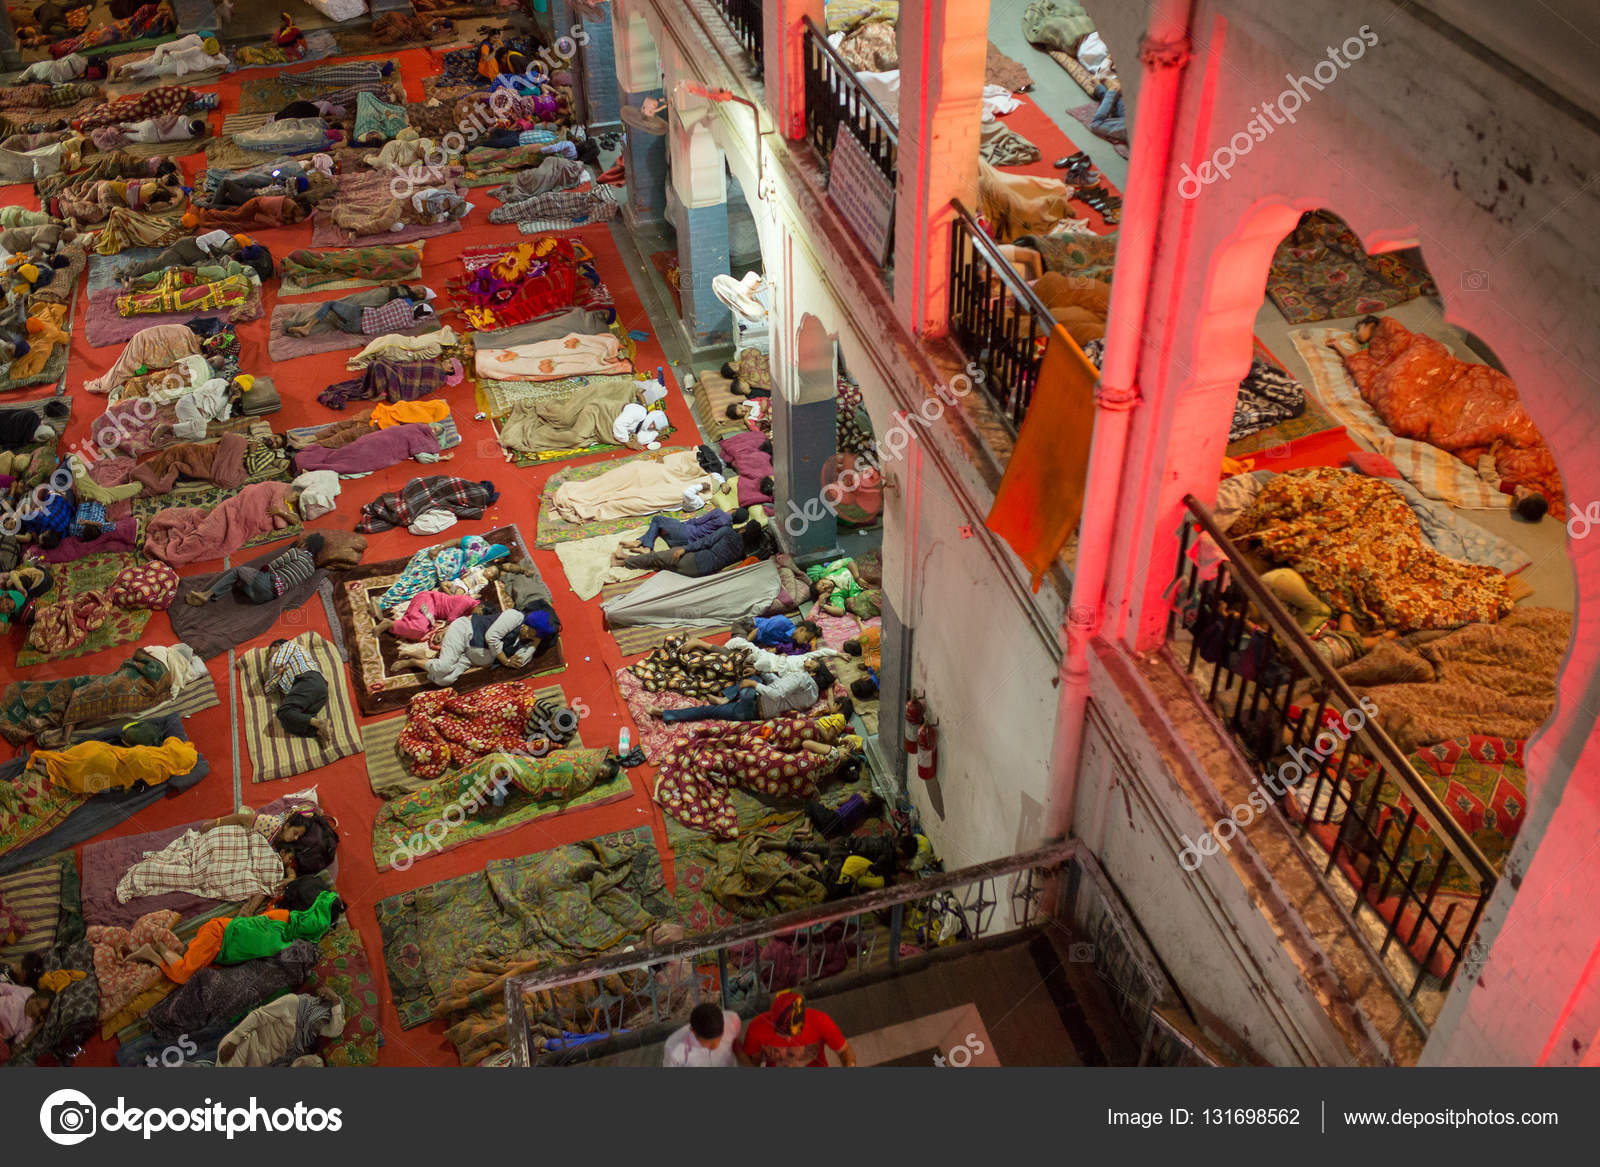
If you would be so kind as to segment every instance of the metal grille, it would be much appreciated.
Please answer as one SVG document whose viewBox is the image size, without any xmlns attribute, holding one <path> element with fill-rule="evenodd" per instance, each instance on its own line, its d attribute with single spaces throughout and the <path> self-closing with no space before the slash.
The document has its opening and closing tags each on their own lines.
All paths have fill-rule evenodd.
<svg viewBox="0 0 1600 1167">
<path fill-rule="evenodd" d="M 1051 314 L 998 249 L 967 208 L 958 201 L 952 203 L 956 218 L 952 235 L 949 322 L 952 338 L 983 372 L 982 387 L 1013 434 L 1020 428 L 1032 399 L 1047 339 L 1056 325 Z"/>
<path fill-rule="evenodd" d="M 1406 996 L 1413 1003 L 1425 984 L 1447 989 L 1461 965 L 1499 874 L 1391 739 L 1364 714 L 1359 729 L 1348 714 L 1359 702 L 1197 500 L 1190 495 L 1181 532 L 1174 607 L 1168 625 L 1169 651 L 1244 754 L 1287 789 L 1275 802 L 1326 879 L 1337 870 L 1352 890 L 1348 906 L 1353 919 L 1372 911 L 1383 933 L 1375 954 L 1379 968 L 1396 942 L 1416 969 Z M 1175 641 L 1180 632 L 1188 638 L 1187 650 Z M 1331 732 L 1330 712 L 1343 732 Z"/>
<path fill-rule="evenodd" d="M 744 48 L 755 60 L 757 71 L 761 68 L 763 50 L 764 28 L 762 3 L 758 0 L 716 0 L 717 5 L 732 30 Z"/>
<path fill-rule="evenodd" d="M 804 65 L 806 130 L 808 138 L 825 160 L 830 157 L 841 127 L 854 134 L 870 158 L 892 185 L 895 181 L 897 170 L 897 136 L 894 120 L 862 86 L 853 71 L 810 17 L 806 17 Z"/>
</svg>

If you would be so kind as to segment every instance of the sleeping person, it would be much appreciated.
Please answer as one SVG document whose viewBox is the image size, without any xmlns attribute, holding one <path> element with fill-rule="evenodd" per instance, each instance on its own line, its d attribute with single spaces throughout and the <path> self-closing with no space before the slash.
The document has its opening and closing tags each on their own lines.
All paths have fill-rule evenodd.
<svg viewBox="0 0 1600 1167">
<path fill-rule="evenodd" d="M 480 613 L 455 619 L 447 627 L 437 655 L 429 659 L 426 644 L 404 645 L 395 671 L 418 670 L 424 672 L 432 684 L 441 687 L 453 685 L 469 668 L 520 668 L 525 666 L 547 642 L 559 633 L 559 622 L 546 607 L 527 613 L 512 609 L 496 613 Z"/>
<path fill-rule="evenodd" d="M 676 544 L 664 528 L 658 528 L 670 545 L 664 550 L 640 550 L 636 547 L 620 547 L 613 557 L 613 563 L 634 570 L 670 570 L 692 578 L 708 576 L 752 556 L 763 559 L 770 558 L 776 549 L 767 526 L 752 520 L 741 526 L 734 526 L 728 513 L 715 509 L 704 518 L 713 522 L 703 534 L 678 535 L 683 541 Z M 720 514 L 724 521 L 715 521 Z"/>
</svg>

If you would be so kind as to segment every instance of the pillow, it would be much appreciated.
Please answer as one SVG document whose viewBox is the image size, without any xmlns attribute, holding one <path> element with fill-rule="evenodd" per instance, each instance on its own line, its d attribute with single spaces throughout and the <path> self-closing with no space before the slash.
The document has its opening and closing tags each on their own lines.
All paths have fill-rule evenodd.
<svg viewBox="0 0 1600 1167">
<path fill-rule="evenodd" d="M 129 610 L 136 609 L 166 610 L 176 596 L 180 578 L 176 570 L 165 562 L 152 561 L 123 569 L 115 578 L 111 586 L 109 597 L 112 603 L 118 607 Z"/>
<path fill-rule="evenodd" d="M 368 545 L 367 540 L 357 533 L 338 530 L 325 530 L 317 532 L 323 536 L 323 548 L 314 557 L 317 568 L 333 570 L 346 570 L 359 564 Z"/>
<path fill-rule="evenodd" d="M 1367 476 L 1386 478 L 1401 478 L 1402 476 L 1390 459 L 1383 455 L 1371 452 L 1357 451 L 1347 455 L 1347 461 L 1351 468 Z"/>
</svg>

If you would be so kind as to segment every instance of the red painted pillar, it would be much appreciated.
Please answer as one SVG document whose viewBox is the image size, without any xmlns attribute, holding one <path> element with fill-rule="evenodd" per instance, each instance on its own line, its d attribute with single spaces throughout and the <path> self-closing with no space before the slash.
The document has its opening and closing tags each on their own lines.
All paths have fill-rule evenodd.
<svg viewBox="0 0 1600 1167">
<path fill-rule="evenodd" d="M 824 0 L 764 0 L 763 79 L 768 107 L 780 132 L 791 141 L 805 138 L 804 71 L 804 18 L 808 16 L 821 28 L 826 28 Z"/>
<path fill-rule="evenodd" d="M 950 251 L 953 222 L 950 200 L 958 198 L 971 208 L 976 200 L 979 131 L 988 39 L 989 4 L 984 0 L 930 0 L 926 3 L 901 5 L 898 33 L 901 76 L 893 283 L 897 315 L 915 334 L 941 337 L 947 330 Z"/>
</svg>

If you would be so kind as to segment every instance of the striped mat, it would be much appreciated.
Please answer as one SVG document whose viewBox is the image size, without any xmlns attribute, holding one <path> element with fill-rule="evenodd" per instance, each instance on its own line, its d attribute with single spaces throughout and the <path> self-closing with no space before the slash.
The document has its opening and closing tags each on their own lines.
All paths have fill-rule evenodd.
<svg viewBox="0 0 1600 1167">
<path fill-rule="evenodd" d="M 710 442 L 749 429 L 748 423 L 741 419 L 729 419 L 726 415 L 727 405 L 734 403 L 742 403 L 748 399 L 730 392 L 731 382 L 716 369 L 696 374 L 692 392 L 696 415 L 702 431 Z"/>
<path fill-rule="evenodd" d="M 0 899 L 23 920 L 24 932 L 16 944 L 0 948 L 0 961 L 16 962 L 29 953 L 42 953 L 53 946 L 56 936 L 61 905 L 62 869 L 60 859 L 54 857 L 0 878 Z"/>
<path fill-rule="evenodd" d="M 267 694 L 264 683 L 267 648 L 255 649 L 240 656 L 236 665 L 241 673 L 240 697 L 244 716 L 244 735 L 252 761 L 252 781 L 257 783 L 273 781 L 326 766 L 343 757 L 360 752 L 362 745 L 343 665 L 331 643 L 314 632 L 307 632 L 294 639 L 305 649 L 328 682 L 329 700 L 325 713 L 331 727 L 326 741 L 288 734 L 273 715 L 277 700 Z"/>
<path fill-rule="evenodd" d="M 407 771 L 399 755 L 398 740 L 408 718 L 401 715 L 366 725 L 362 730 L 362 740 L 370 786 L 378 797 L 388 799 L 429 786 L 435 780 L 418 778 Z M 535 689 L 535 698 L 552 700 L 564 708 L 570 707 L 561 685 L 551 685 Z M 581 730 L 569 744 L 573 747 L 583 746 Z"/>
<path fill-rule="evenodd" d="M 1424 442 L 1398 437 L 1389 429 L 1375 409 L 1364 400 L 1338 353 L 1328 346 L 1328 340 L 1350 336 L 1346 330 L 1325 328 L 1298 328 L 1291 333 L 1292 343 L 1308 366 L 1316 396 L 1329 415 L 1349 433 L 1365 440 L 1378 452 L 1389 458 L 1404 478 L 1426 496 L 1466 509 L 1506 510 L 1507 496 L 1480 477 L 1474 468 L 1451 453 Z"/>
</svg>

